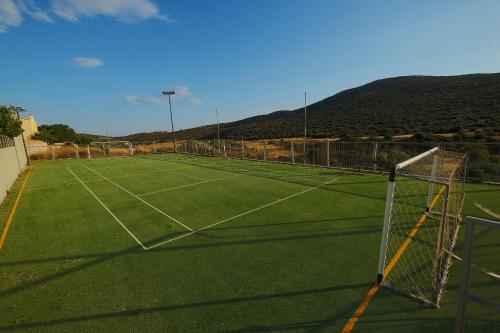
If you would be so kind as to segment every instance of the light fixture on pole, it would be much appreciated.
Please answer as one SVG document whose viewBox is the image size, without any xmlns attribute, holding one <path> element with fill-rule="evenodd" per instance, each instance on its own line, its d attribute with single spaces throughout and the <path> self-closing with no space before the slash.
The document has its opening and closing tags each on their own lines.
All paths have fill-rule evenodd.
<svg viewBox="0 0 500 333">
<path fill-rule="evenodd" d="M 27 149 L 24 137 L 24 133 L 21 136 L 22 138 L 23 144 L 28 165 L 30 164 L 30 160 L 29 155 L 27 151 Z M 19 114 L 20 112 L 24 112 L 27 111 L 23 108 L 19 106 L 15 107 L 14 106 L 14 111 L 15 111 L 17 115 L 17 119 L 20 120 L 20 116 Z M 24 132 L 24 129 L 23 131 Z"/>
<path fill-rule="evenodd" d="M 169 103 L 169 107 L 171 123 L 171 131 L 173 136 L 174 148 L 174 152 L 176 152 L 176 142 L 174 132 L 173 118 L 172 113 L 171 100 L 171 96 L 175 95 L 175 91 L 163 91 L 162 94 L 168 96 Z"/>
</svg>

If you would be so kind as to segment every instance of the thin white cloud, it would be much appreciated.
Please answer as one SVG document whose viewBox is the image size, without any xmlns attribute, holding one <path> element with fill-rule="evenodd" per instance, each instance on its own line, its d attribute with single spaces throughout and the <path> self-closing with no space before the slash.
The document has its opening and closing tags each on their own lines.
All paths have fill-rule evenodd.
<svg viewBox="0 0 500 333">
<path fill-rule="evenodd" d="M 50 16 L 47 11 L 45 11 L 38 7 L 33 0 L 16 0 L 16 3 L 19 9 L 20 10 L 25 13 L 29 15 L 35 19 L 42 22 L 49 23 L 54 23 L 54 21 Z"/>
<path fill-rule="evenodd" d="M 202 104 L 202 101 L 200 99 L 196 98 L 190 98 L 189 101 L 192 105 L 198 105 Z"/>
<path fill-rule="evenodd" d="M 180 85 L 175 88 L 176 95 L 180 96 L 180 100 L 181 99 L 187 98 L 187 100 L 190 104 L 194 105 L 198 105 L 202 104 L 202 100 L 193 96 L 191 92 L 189 87 L 181 85 Z"/>
<path fill-rule="evenodd" d="M 62 0 L 52 0 L 51 4 L 51 8 L 54 13 L 60 17 L 71 22 L 75 22 L 84 17 L 94 17 L 100 15 L 110 17 L 123 22 L 129 23 L 142 21 L 152 19 L 156 19 L 168 22 L 174 22 L 169 16 L 160 13 L 158 6 L 149 0 Z"/>
<path fill-rule="evenodd" d="M 130 104 L 135 104 L 133 105 L 142 104 L 148 104 L 163 105 L 167 103 L 167 99 L 163 97 L 149 96 L 144 97 L 135 95 L 129 95 L 125 96 L 125 100 Z M 173 97 L 180 102 L 180 101 L 187 102 L 193 105 L 199 105 L 203 103 L 201 99 L 194 97 L 191 92 L 189 87 L 180 85 L 174 89 L 176 94 Z"/>
<path fill-rule="evenodd" d="M 172 23 L 176 21 L 165 14 L 161 13 L 159 7 L 151 0 L 50 0 L 48 7 L 43 9 L 38 6 L 35 0 L 0 0 L 0 33 L 5 32 L 10 28 L 17 27 L 23 22 L 23 16 L 27 15 L 41 22 L 48 23 L 54 23 L 54 17 L 58 17 L 71 22 L 76 22 L 85 17 L 90 18 L 101 16 L 105 16 L 126 23 L 134 23 L 154 19 Z"/>
<path fill-rule="evenodd" d="M 128 103 L 136 105 L 139 104 L 151 104 L 160 105 L 165 104 L 165 100 L 159 97 L 151 96 L 142 97 L 133 95 L 127 95 L 129 96 L 125 96 L 125 99 Z"/>
<path fill-rule="evenodd" d="M 185 86 L 177 86 L 175 89 L 176 94 L 177 94 L 183 97 L 191 96 L 191 93 L 189 87 Z"/>
<path fill-rule="evenodd" d="M 10 27 L 16 27 L 20 25 L 22 21 L 22 15 L 20 10 L 12 0 L 0 0 L 0 33 L 6 32 Z"/>
<path fill-rule="evenodd" d="M 79 57 L 74 57 L 70 62 L 70 64 L 77 67 L 84 68 L 93 68 L 98 67 L 103 65 L 104 63 L 101 59 L 97 58 Z"/>
</svg>

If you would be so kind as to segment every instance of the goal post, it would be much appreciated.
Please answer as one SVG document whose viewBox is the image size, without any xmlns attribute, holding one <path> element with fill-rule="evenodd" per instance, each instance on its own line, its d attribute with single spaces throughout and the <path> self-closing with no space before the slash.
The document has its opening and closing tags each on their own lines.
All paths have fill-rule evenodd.
<svg viewBox="0 0 500 333">
<path fill-rule="evenodd" d="M 131 142 L 127 141 L 104 141 L 100 142 L 91 142 L 88 146 L 88 152 L 89 158 L 103 157 L 122 156 L 128 156 L 128 155 L 132 156 L 134 153 L 134 148 Z"/>
<path fill-rule="evenodd" d="M 377 282 L 383 286 L 420 300 L 429 305 L 439 308 L 439 301 L 444 292 L 456 240 L 461 220 L 461 213 L 464 195 L 464 183 L 467 161 L 466 155 L 450 152 L 436 147 L 393 166 L 389 177 L 378 266 Z"/>
</svg>

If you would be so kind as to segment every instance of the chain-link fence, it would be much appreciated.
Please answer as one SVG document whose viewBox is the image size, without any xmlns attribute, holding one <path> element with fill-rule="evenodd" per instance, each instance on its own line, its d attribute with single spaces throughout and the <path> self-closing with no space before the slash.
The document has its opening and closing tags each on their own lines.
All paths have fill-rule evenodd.
<svg viewBox="0 0 500 333">
<path fill-rule="evenodd" d="M 8 136 L 0 135 L 0 148 L 5 148 L 14 146 L 14 142 L 13 139 L 9 138 Z"/>
<path fill-rule="evenodd" d="M 468 180 L 500 182 L 500 142 L 486 143 L 451 142 L 347 142 L 325 139 L 296 140 L 292 139 L 250 140 L 216 140 L 209 140 L 150 141 L 130 143 L 131 149 L 127 147 L 117 147 L 110 149 L 92 145 L 78 145 L 52 146 L 28 146 L 28 152 L 33 159 L 89 158 L 130 155 L 137 154 L 168 153 L 179 153 L 265 161 L 281 163 L 301 164 L 328 167 L 380 172 L 389 172 L 392 166 L 411 157 L 437 146 L 446 150 L 468 154 L 469 158 Z"/>
</svg>

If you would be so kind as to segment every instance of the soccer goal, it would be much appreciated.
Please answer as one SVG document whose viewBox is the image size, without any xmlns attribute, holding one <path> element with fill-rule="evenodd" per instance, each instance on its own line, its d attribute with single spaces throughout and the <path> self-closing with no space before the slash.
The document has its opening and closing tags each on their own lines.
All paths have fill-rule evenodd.
<svg viewBox="0 0 500 333">
<path fill-rule="evenodd" d="M 134 155 L 134 150 L 133 145 L 128 141 L 105 141 L 103 142 L 91 142 L 88 146 L 88 158 L 105 157 Z"/>
<path fill-rule="evenodd" d="M 461 213 L 464 197 L 464 181 L 467 163 L 466 155 L 442 150 L 436 147 L 421 154 L 395 165 L 392 170 L 389 178 L 378 270 L 378 284 L 417 299 L 437 308 L 444 292 L 461 219 Z"/>
</svg>

